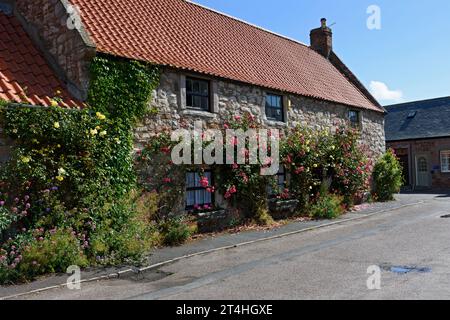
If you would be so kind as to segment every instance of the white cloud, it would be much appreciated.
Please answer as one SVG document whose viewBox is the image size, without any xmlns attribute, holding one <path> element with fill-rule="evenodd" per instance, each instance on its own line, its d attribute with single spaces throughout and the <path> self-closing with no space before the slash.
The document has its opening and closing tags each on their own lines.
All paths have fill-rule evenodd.
<svg viewBox="0 0 450 320">
<path fill-rule="evenodd" d="M 400 90 L 390 90 L 386 84 L 382 82 L 378 81 L 371 81 L 370 86 L 370 91 L 375 98 L 380 101 L 399 102 L 403 101 L 403 92 Z"/>
</svg>

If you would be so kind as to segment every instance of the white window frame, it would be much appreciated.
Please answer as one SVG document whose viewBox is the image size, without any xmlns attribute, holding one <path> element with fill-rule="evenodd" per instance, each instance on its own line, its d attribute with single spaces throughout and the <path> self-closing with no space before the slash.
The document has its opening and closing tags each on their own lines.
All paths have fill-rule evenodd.
<svg viewBox="0 0 450 320">
<path fill-rule="evenodd" d="M 441 172 L 444 173 L 450 173 L 450 150 L 442 150 L 440 153 L 441 168 Z M 444 157 L 447 157 L 448 159 L 447 168 L 444 168 Z"/>
</svg>

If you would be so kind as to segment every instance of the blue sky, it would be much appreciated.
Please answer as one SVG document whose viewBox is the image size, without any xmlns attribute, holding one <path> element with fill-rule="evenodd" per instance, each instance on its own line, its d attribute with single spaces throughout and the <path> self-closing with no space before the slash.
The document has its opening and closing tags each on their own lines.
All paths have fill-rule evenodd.
<svg viewBox="0 0 450 320">
<path fill-rule="evenodd" d="M 336 23 L 332 26 L 334 50 L 363 83 L 375 94 L 383 105 L 446 96 L 450 96 L 450 0 L 373 0 L 369 1 L 363 0 L 193 0 L 198 3 L 308 44 L 310 29 L 318 27 L 320 18 L 327 18 L 329 24 Z M 370 5 L 377 5 L 381 11 L 381 30 L 369 30 L 367 26 L 368 15 L 367 10 Z"/>
</svg>

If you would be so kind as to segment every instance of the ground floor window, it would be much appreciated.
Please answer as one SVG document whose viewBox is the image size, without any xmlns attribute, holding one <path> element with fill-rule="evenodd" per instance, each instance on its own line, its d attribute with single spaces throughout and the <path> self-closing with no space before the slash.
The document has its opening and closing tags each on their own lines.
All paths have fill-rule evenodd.
<svg viewBox="0 0 450 320">
<path fill-rule="evenodd" d="M 275 185 L 269 185 L 268 188 L 268 193 L 270 197 L 272 197 L 278 195 L 279 193 L 284 191 L 286 187 L 286 171 L 284 167 L 280 167 L 280 169 L 275 177 Z"/>
<path fill-rule="evenodd" d="M 207 191 L 207 187 L 212 185 L 212 173 L 209 171 L 205 171 L 203 176 L 196 172 L 190 172 L 186 173 L 186 210 L 190 210 L 195 209 L 206 206 L 212 206 L 213 202 L 213 194 Z M 205 184 L 206 179 L 208 181 L 208 185 Z"/>
<path fill-rule="evenodd" d="M 447 151 L 441 151 L 441 171 L 445 173 L 450 173 L 450 150 L 445 150 Z"/>
</svg>

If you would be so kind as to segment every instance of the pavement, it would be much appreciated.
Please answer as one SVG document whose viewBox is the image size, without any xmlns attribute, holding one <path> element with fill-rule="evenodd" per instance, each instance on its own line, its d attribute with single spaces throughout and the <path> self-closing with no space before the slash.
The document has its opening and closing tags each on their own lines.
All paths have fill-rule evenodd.
<svg viewBox="0 0 450 320">
<path fill-rule="evenodd" d="M 340 299 L 401 299 L 435 297 L 439 299 L 450 299 L 450 273 L 448 269 L 450 258 L 450 237 L 448 230 L 450 219 L 442 219 L 440 215 L 450 214 L 450 194 L 402 194 L 394 202 L 374 204 L 360 212 L 350 213 L 333 222 L 325 221 L 295 222 L 271 231 L 253 231 L 236 234 L 226 234 L 193 242 L 181 247 L 158 249 L 149 257 L 149 264 L 158 266 L 137 274 L 132 272 L 124 273 L 114 279 L 82 283 L 81 290 L 70 290 L 64 287 L 32 294 L 16 296 L 15 299 Z M 0 298 L 65 283 L 68 275 L 46 277 L 30 284 L 0 288 Z M 373 265 L 382 267 L 382 290 L 371 291 L 366 288 L 367 268 Z M 107 276 L 128 269 L 124 268 L 88 270 L 82 273 L 82 279 Z M 406 266 L 419 268 L 400 275 L 397 270 L 404 271 Z M 166 260 L 172 263 L 158 265 Z"/>
</svg>

